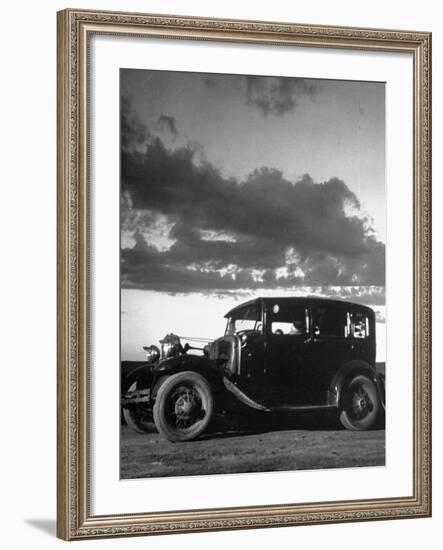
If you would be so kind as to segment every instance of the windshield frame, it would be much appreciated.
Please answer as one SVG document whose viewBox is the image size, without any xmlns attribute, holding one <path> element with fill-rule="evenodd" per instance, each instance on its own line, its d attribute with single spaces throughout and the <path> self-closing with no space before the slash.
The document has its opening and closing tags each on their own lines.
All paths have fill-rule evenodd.
<svg viewBox="0 0 443 550">
<path fill-rule="evenodd" d="M 261 302 L 250 304 L 244 306 L 240 306 L 227 318 L 227 322 L 225 330 L 225 336 L 230 335 L 234 335 L 244 331 L 255 331 L 263 333 L 263 310 Z M 236 321 L 250 321 L 254 323 L 252 328 L 236 329 L 235 326 Z M 251 315 L 251 310 L 256 310 L 256 316 Z"/>
</svg>

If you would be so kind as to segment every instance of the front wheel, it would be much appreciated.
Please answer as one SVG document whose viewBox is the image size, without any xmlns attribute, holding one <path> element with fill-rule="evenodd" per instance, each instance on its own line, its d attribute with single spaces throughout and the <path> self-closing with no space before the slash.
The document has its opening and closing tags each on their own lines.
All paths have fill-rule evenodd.
<svg viewBox="0 0 443 550">
<path fill-rule="evenodd" d="M 358 375 L 351 379 L 346 387 L 340 415 L 340 420 L 345 429 L 361 431 L 368 430 L 374 427 L 377 421 L 381 411 L 381 404 L 377 388 L 375 384 L 371 379 L 364 375 Z"/>
<path fill-rule="evenodd" d="M 203 376 L 191 371 L 184 371 L 168 377 L 160 386 L 157 394 L 153 410 L 154 422 L 159 432 L 167 439 L 172 442 L 193 440 L 202 434 L 208 426 L 212 418 L 214 408 L 212 392 L 208 382 Z"/>
</svg>

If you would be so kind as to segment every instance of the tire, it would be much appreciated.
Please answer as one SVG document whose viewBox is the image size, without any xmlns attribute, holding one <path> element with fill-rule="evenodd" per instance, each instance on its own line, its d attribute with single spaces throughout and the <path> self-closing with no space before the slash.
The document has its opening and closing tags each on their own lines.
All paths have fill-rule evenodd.
<svg viewBox="0 0 443 550">
<path fill-rule="evenodd" d="M 136 432 L 143 434 L 156 432 L 156 427 L 154 421 L 153 422 L 152 410 L 146 403 L 141 403 L 128 408 L 123 408 L 123 416 L 128 426 Z M 137 380 L 128 388 L 128 392 L 135 391 L 137 388 Z"/>
<path fill-rule="evenodd" d="M 190 371 L 184 371 L 166 378 L 159 388 L 154 405 L 153 414 L 156 427 L 162 436 L 172 442 L 189 441 L 197 438 L 207 429 L 213 416 L 214 406 L 212 391 L 206 379 L 198 373 Z"/>
<path fill-rule="evenodd" d="M 346 387 L 342 403 L 340 415 L 340 422 L 347 430 L 361 431 L 368 430 L 376 426 L 382 408 L 377 388 L 374 382 L 365 375 L 357 375 L 350 380 Z"/>
</svg>

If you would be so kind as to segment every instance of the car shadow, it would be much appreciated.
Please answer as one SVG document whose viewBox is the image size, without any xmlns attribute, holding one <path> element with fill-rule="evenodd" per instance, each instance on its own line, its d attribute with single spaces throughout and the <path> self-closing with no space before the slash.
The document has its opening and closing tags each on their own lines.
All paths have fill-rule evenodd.
<svg viewBox="0 0 443 550">
<path fill-rule="evenodd" d="M 274 431 L 308 430 L 311 431 L 333 431 L 342 430 L 343 428 L 338 421 L 336 412 L 312 412 L 294 413 L 290 414 L 286 413 L 254 413 L 247 410 L 247 414 L 223 415 L 217 415 L 211 428 L 199 438 L 200 440 L 232 438 L 247 435 L 255 435 L 267 433 Z"/>
</svg>

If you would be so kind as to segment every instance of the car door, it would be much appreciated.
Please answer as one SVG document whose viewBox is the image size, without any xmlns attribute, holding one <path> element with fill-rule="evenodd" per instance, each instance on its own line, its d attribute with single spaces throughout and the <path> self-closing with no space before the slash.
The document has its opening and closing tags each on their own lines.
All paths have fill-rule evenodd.
<svg viewBox="0 0 443 550">
<path fill-rule="evenodd" d="M 306 346 L 306 356 L 308 360 L 308 364 L 303 374 L 303 385 L 312 405 L 324 405 L 327 401 L 327 393 L 330 387 L 330 383 L 334 375 L 340 367 L 352 353 L 352 343 L 349 337 L 349 317 L 345 305 L 325 302 L 311 305 L 312 334 Z"/>
<path fill-rule="evenodd" d="M 296 405 L 303 400 L 300 390 L 300 377 L 305 368 L 306 359 L 305 354 L 306 341 L 309 337 L 309 326 L 306 309 L 303 303 L 297 301 L 277 300 L 267 303 L 266 314 L 266 326 L 264 356 L 264 366 L 263 385 L 261 390 L 263 401 L 270 406 L 276 408 Z"/>
</svg>

